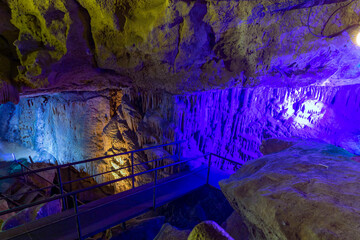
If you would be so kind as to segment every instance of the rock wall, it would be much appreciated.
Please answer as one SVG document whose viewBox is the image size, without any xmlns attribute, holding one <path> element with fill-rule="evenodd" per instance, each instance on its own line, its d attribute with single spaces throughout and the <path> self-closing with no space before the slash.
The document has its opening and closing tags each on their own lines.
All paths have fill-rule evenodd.
<svg viewBox="0 0 360 240">
<path fill-rule="evenodd" d="M 178 138 L 190 140 L 188 147 L 198 149 L 202 152 L 213 152 L 238 161 L 247 161 L 261 156 L 260 147 L 262 140 L 271 137 L 292 136 L 304 138 L 318 138 L 346 149 L 354 153 L 360 154 L 360 124 L 360 100 L 359 96 L 360 86 L 331 87 L 279 88 L 268 88 L 262 87 L 246 89 L 241 88 L 193 93 L 192 94 L 176 96 L 175 113 L 175 124 L 177 128 Z"/>
<path fill-rule="evenodd" d="M 126 90 L 111 91 L 113 90 L 108 90 L 100 92 L 67 92 L 55 94 L 21 98 L 19 104 L 15 105 L 11 103 L 0 105 L 0 119 L 1 123 L 0 134 L 1 141 L 16 142 L 30 149 L 38 151 L 38 156 L 32 156 L 35 161 L 55 161 L 60 164 L 125 152 L 141 148 L 147 144 L 156 143 L 161 143 L 157 135 L 152 136 L 151 130 L 143 131 L 139 129 L 149 129 L 144 125 L 152 123 L 151 115 L 144 115 L 136 106 L 132 105 L 128 96 L 123 94 Z M 92 163 L 85 164 L 81 166 L 77 165 L 77 169 L 82 168 L 90 174 L 108 171 L 131 165 L 131 155 L 124 155 Z M 124 169 L 96 178 L 100 181 L 129 176 L 131 169 Z M 146 154 L 141 152 L 134 154 L 135 164 L 147 161 Z M 118 191 L 124 190 L 131 186 L 131 179 L 117 183 Z M 137 178 L 136 185 L 150 181 L 152 177 L 146 175 Z M 136 167 L 135 172 L 146 170 L 149 166 L 144 164 Z M 162 119 L 162 115 L 157 117 Z"/>
<path fill-rule="evenodd" d="M 256 86 L 260 85 L 275 86 L 340 85 L 360 83 L 360 72 L 358 66 L 360 55 L 355 41 L 359 26 L 360 4 L 356 1 L 334 0 L 286 0 L 272 1 L 262 0 L 246 1 L 234 0 L 220 1 L 204 0 L 200 1 L 192 0 L 56 0 L 46 1 L 24 0 L 4 0 L 0 5 L 0 15 L 4 21 L 0 28 L 0 102 L 17 101 L 17 90 L 32 91 L 41 91 L 45 88 L 51 89 L 55 86 L 69 91 L 82 89 L 87 84 L 95 88 L 104 85 L 104 80 L 95 76 L 99 71 L 112 77 L 116 85 L 124 85 L 128 83 L 148 89 L 161 89 L 176 93 L 228 87 Z M 87 77 L 67 77 L 80 71 L 88 72 Z"/>
<path fill-rule="evenodd" d="M 262 155 L 259 148 L 263 139 L 274 137 L 284 137 L 319 138 L 360 155 L 360 125 L 360 110 L 359 85 L 338 87 L 270 88 L 261 87 L 255 88 L 235 88 L 224 90 L 215 90 L 182 95 L 173 95 L 164 93 L 148 92 L 137 89 L 107 90 L 99 92 L 67 92 L 48 95 L 23 97 L 18 105 L 8 104 L 0 105 L 0 136 L 3 141 L 17 142 L 40 153 L 39 158 L 55 159 L 60 163 L 70 162 L 128 151 L 145 147 L 150 144 L 156 145 L 182 139 L 189 140 L 183 146 L 182 155 L 191 156 L 212 152 L 242 162 L 257 158 Z M 85 166 L 87 172 L 94 173 L 100 169 L 107 170 L 130 165 L 130 156 L 123 156 L 104 161 L 102 164 Z M 143 162 L 176 153 L 174 146 L 135 154 L 135 162 Z M 110 178 L 126 176 L 130 173 L 127 169 L 112 174 Z M 170 158 L 160 164 L 170 163 L 176 159 Z M 159 165 L 154 165 L 144 165 L 137 170 Z M 164 174 L 171 173 L 168 169 Z"/>
<path fill-rule="evenodd" d="M 360 232 L 359 228 L 360 212 L 360 197 L 358 193 L 360 189 L 360 166 L 353 154 L 327 143 L 314 140 L 293 141 L 293 146 L 277 153 L 270 154 L 245 164 L 241 169 L 227 179 L 220 181 L 221 189 L 232 206 L 242 217 L 240 224 L 244 221 L 248 228 L 250 234 L 249 239 L 336 239 L 357 239 Z"/>
</svg>

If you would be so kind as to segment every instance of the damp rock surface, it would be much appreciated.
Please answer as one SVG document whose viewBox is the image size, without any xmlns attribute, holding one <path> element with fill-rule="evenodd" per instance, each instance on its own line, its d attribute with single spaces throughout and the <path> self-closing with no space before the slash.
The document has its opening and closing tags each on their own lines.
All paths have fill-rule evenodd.
<svg viewBox="0 0 360 240">
<path fill-rule="evenodd" d="M 18 101 L 18 90 L 28 94 L 36 92 L 87 89 L 97 89 L 106 87 L 135 85 L 149 89 L 160 89 L 172 92 L 179 92 L 238 86 L 268 85 L 273 86 L 342 85 L 359 83 L 360 71 L 356 63 L 360 58 L 358 47 L 354 44 L 358 28 L 360 6 L 357 1 L 331 0 L 293 1 L 268 1 L 264 0 L 248 1 L 231 0 L 227 1 L 178 1 L 158 0 L 154 1 L 108 0 L 89 1 L 83 0 L 54 0 L 45 2 L 32 0 L 6 0 L 0 4 L 0 15 L 4 20 L 0 28 L 1 39 L 0 44 L 0 102 Z"/>
<path fill-rule="evenodd" d="M 221 226 L 230 236 L 234 238 L 234 240 L 245 240 L 249 239 L 249 231 L 241 216 L 235 210 L 226 220 Z"/>
<path fill-rule="evenodd" d="M 220 185 L 223 192 L 232 206 L 242 217 L 249 229 L 251 239 L 357 239 L 359 235 L 360 207 L 360 199 L 358 193 L 360 189 L 360 166 L 358 162 L 352 160 L 355 156 L 345 150 L 317 140 L 308 140 L 297 142 L 289 148 L 283 151 L 265 156 L 255 160 L 250 161 L 228 179 L 222 180 Z"/>
</svg>

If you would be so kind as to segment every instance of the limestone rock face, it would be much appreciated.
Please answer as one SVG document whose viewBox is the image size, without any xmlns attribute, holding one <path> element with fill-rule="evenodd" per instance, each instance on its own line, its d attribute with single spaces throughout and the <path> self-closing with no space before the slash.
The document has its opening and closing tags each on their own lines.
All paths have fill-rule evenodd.
<svg viewBox="0 0 360 240">
<path fill-rule="evenodd" d="M 354 43 L 358 29 L 360 7 L 356 0 L 349 3 L 343 0 L 322 0 L 268 1 L 264 0 L 248 1 L 231 0 L 227 1 L 143 0 L 139 1 L 123 0 L 58 0 L 46 1 L 24 0 L 5 0 L 1 5 L 0 15 L 5 20 L 0 28 L 0 35 L 5 37 L 13 53 L 6 55 L 6 49 L 0 46 L 1 80 L 7 84 L 0 85 L 2 102 L 11 100 L 16 101 L 16 93 L 19 86 L 41 89 L 80 89 L 90 84 L 93 88 L 100 88 L 105 86 L 133 84 L 152 89 L 163 89 L 173 92 L 177 92 L 233 86 L 252 86 L 260 84 L 273 86 L 338 85 L 359 83 L 360 70 L 357 66 L 360 59 L 359 49 Z M 11 29 L 10 36 L 5 29 Z"/>
<path fill-rule="evenodd" d="M 262 141 L 271 138 L 289 138 L 294 137 L 305 138 L 317 138 L 345 149 L 360 156 L 360 98 L 356 97 L 360 94 L 360 85 L 351 85 L 353 86 L 329 87 L 276 88 L 263 87 L 249 88 L 234 88 L 222 90 L 216 90 L 180 95 L 176 96 L 174 121 L 179 133 L 179 139 L 189 139 L 194 141 L 188 143 L 191 147 L 196 148 L 203 152 L 212 152 L 240 162 L 258 158 L 263 154 L 260 148 Z M 278 144 L 274 144 L 275 149 L 280 146 Z"/>
<path fill-rule="evenodd" d="M 35 162 L 48 162 L 61 164 L 99 157 L 107 156 L 143 148 L 148 144 L 157 145 L 174 140 L 174 129 L 165 127 L 171 125 L 170 118 L 159 110 L 160 103 L 149 104 L 148 100 L 144 100 L 144 105 L 137 104 L 139 99 L 129 99 L 137 93 L 127 93 L 128 89 L 113 90 L 72 92 L 53 93 L 39 96 L 23 97 L 17 105 L 10 103 L 0 105 L 0 141 L 5 141 L 0 143 L 0 159 L 11 160 L 13 152 L 17 158 L 31 156 Z M 73 166 L 79 170 L 83 170 L 90 175 L 123 168 L 105 175 L 96 177 L 97 182 L 107 181 L 128 176 L 131 172 L 131 168 L 125 168 L 131 165 L 131 154 L 106 158 L 100 161 Z M 123 191 L 130 188 L 132 184 L 132 179 L 126 179 L 116 184 L 116 192 Z M 134 153 L 134 164 L 138 164 L 152 159 L 143 152 Z M 135 186 L 152 181 L 152 177 L 147 175 L 136 177 Z M 151 165 L 143 164 L 135 167 L 134 172 L 138 173 L 148 169 Z M 170 147 L 162 151 L 165 156 L 174 154 L 175 148 Z M 156 116 L 162 121 L 155 121 L 151 114 Z M 169 162 L 159 161 L 159 164 L 164 164 Z M 162 97 L 164 102 L 168 98 Z"/>
<path fill-rule="evenodd" d="M 220 182 L 221 189 L 233 207 L 242 217 L 249 229 L 251 239 L 357 239 L 359 235 L 360 207 L 360 198 L 358 193 L 360 189 L 360 164 L 352 160 L 353 155 L 343 149 L 315 140 L 307 140 L 298 142 L 286 150 L 265 156 L 247 163 L 231 177 Z"/>
<path fill-rule="evenodd" d="M 234 238 L 234 240 L 245 240 L 249 239 L 249 231 L 241 216 L 235 211 L 234 211 L 221 226 L 230 236 Z"/>
<path fill-rule="evenodd" d="M 294 139 L 282 139 L 273 138 L 269 139 L 263 140 L 261 145 L 260 146 L 260 150 L 263 155 L 266 155 L 279 152 L 284 150 L 290 147 L 295 144 L 296 140 Z"/>
</svg>

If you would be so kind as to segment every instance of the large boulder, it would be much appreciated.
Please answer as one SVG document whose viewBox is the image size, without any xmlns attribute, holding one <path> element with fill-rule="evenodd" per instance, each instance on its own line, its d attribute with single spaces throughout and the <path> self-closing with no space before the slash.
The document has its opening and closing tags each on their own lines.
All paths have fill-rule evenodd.
<svg viewBox="0 0 360 240">
<path fill-rule="evenodd" d="M 358 239 L 360 234 L 359 222 L 360 218 L 360 164 L 352 160 L 354 156 L 343 149 L 315 140 L 300 141 L 283 151 L 265 156 L 261 158 L 248 162 L 238 171 L 229 178 L 220 182 L 221 189 L 233 207 L 243 218 L 249 228 L 252 239 Z"/>
</svg>

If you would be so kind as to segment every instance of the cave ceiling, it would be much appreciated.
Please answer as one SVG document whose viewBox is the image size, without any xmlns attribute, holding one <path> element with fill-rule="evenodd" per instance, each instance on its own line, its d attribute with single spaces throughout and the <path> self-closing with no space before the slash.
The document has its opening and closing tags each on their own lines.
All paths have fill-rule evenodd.
<svg viewBox="0 0 360 240">
<path fill-rule="evenodd" d="M 276 87 L 292 87 L 312 85 L 325 86 L 334 86 L 356 84 L 360 84 L 360 47 L 354 43 L 360 28 L 360 1 L 326 0 L 282 0 L 278 1 L 210 0 L 54 0 L 0 0 L 0 102 L 12 101 L 17 102 L 19 94 L 25 95 L 74 90 L 94 90 L 132 86 L 175 93 L 240 86 L 251 87 L 262 85 Z"/>
</svg>

